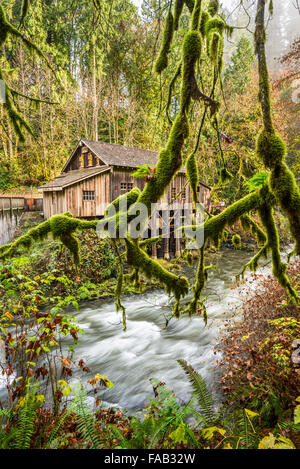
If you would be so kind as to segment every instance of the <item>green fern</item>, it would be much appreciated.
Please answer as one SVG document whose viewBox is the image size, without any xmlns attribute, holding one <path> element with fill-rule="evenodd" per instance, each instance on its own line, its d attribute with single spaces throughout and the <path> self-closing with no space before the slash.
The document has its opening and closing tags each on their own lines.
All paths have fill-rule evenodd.
<svg viewBox="0 0 300 469">
<path fill-rule="evenodd" d="M 35 385 L 28 384 L 24 401 L 24 405 L 21 409 L 19 413 L 19 419 L 15 434 L 15 436 L 13 445 L 15 449 L 30 449 L 31 438 L 34 432 L 35 426 L 36 411 L 37 405 L 35 398 L 37 386 Z"/>
<path fill-rule="evenodd" d="M 86 392 L 81 384 L 79 389 L 75 391 L 75 398 L 71 406 L 70 410 L 76 414 L 77 418 L 77 425 L 78 429 L 81 434 L 87 445 L 91 444 L 92 449 L 100 449 L 104 446 L 101 445 L 99 434 L 96 427 L 96 422 L 94 417 L 90 409 Z"/>
<path fill-rule="evenodd" d="M 260 188 L 266 183 L 269 176 L 269 173 L 265 172 L 260 172 L 258 173 L 257 173 L 248 181 L 244 183 L 244 185 L 248 190 L 249 194 L 250 193 Z"/>
<path fill-rule="evenodd" d="M 205 425 L 210 425 L 216 421 L 216 414 L 214 410 L 214 405 L 212 396 L 204 380 L 201 376 L 192 366 L 187 364 L 185 360 L 180 359 L 176 360 L 186 373 L 191 384 L 195 395 L 201 408 L 200 414 L 203 419 Z"/>
<path fill-rule="evenodd" d="M 68 407 L 63 414 L 60 417 L 56 425 L 52 431 L 45 445 L 44 444 L 44 449 L 49 448 L 53 449 L 57 447 L 60 440 L 59 433 L 63 424 L 68 416 L 71 414 L 71 405 L 69 409 Z"/>
</svg>

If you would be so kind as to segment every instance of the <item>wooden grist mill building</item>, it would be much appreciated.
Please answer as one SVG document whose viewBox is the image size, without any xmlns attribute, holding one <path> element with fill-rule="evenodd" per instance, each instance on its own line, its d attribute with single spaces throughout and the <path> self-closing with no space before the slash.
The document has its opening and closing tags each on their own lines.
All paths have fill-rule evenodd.
<svg viewBox="0 0 300 469">
<path fill-rule="evenodd" d="M 155 167 L 158 160 L 158 153 L 153 151 L 85 139 L 81 139 L 63 168 L 61 174 L 51 182 L 40 187 L 43 194 L 44 217 L 47 219 L 53 215 L 70 211 L 74 217 L 90 219 L 95 218 L 101 219 L 104 215 L 105 207 L 118 197 L 136 187 L 142 190 L 146 183 L 144 179 L 134 178 L 132 174 L 138 166 L 147 165 Z M 176 205 L 192 203 L 192 197 L 187 181 L 184 168 L 181 169 L 172 181 L 161 201 L 162 206 L 169 204 L 176 198 Z M 168 257 L 169 253 L 180 251 L 180 247 L 171 236 L 170 240 L 164 239 L 156 255 Z M 208 210 L 210 205 L 210 187 L 202 181 L 198 187 L 200 201 Z M 153 252 L 154 257 L 157 252 Z"/>
</svg>

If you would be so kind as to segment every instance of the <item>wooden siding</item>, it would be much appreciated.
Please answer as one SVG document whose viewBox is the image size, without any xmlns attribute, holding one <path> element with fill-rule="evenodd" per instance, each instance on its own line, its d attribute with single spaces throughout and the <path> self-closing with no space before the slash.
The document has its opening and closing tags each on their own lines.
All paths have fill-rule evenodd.
<svg viewBox="0 0 300 469">
<path fill-rule="evenodd" d="M 88 179 L 68 187 L 60 191 L 44 192 L 44 217 L 47 219 L 55 214 L 60 214 L 69 211 L 76 217 L 83 218 L 96 217 L 100 217 L 104 215 L 104 204 L 110 202 L 110 173 L 108 172 Z M 93 191 L 95 195 L 95 200 L 83 200 L 83 191 Z"/>
<path fill-rule="evenodd" d="M 125 192 L 121 190 L 121 183 L 133 183 L 133 187 L 138 187 L 141 191 L 144 187 L 146 182 L 142 179 L 137 179 L 131 176 L 135 169 L 130 170 L 114 169 L 112 173 L 111 182 L 111 200 L 114 200 Z M 165 194 L 161 200 L 161 204 L 170 204 L 173 199 L 173 194 L 177 194 L 182 191 L 187 181 L 185 174 L 178 174 L 172 181 Z M 210 203 L 210 189 L 202 185 L 199 185 L 199 201 L 204 204 L 206 209 L 209 209 Z M 180 204 L 188 203 L 192 203 L 192 195 L 188 184 L 185 189 L 185 199 L 182 194 L 175 201 Z"/>
<path fill-rule="evenodd" d="M 129 189 L 121 191 L 121 184 L 129 183 L 143 191 L 146 182 L 142 179 L 136 179 L 130 175 L 135 170 L 130 170 L 114 169 L 113 171 L 102 173 L 72 185 L 60 191 L 45 191 L 43 195 L 44 199 L 44 215 L 46 219 L 55 214 L 63 213 L 69 211 L 76 217 L 83 218 L 96 217 L 100 217 L 104 215 L 104 209 L 106 204 L 114 200 Z M 173 180 L 160 202 L 162 205 L 169 204 L 173 201 L 173 197 L 183 190 L 187 180 L 185 174 L 179 174 Z M 210 190 L 203 185 L 199 185 L 199 199 L 204 205 L 206 209 L 210 209 Z M 189 186 L 185 186 L 185 198 L 181 194 L 175 201 L 179 204 L 192 203 L 192 198 Z M 93 191 L 95 194 L 95 200 L 83 200 L 83 191 Z"/>
</svg>

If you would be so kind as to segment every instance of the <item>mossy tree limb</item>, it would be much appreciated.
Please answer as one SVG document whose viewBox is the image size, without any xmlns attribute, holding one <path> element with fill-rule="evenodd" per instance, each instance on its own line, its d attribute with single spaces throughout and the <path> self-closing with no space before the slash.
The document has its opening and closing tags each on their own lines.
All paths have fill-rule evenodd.
<svg viewBox="0 0 300 469">
<path fill-rule="evenodd" d="M 257 144 L 257 154 L 264 164 L 266 168 L 271 170 L 270 182 L 270 186 L 281 208 L 288 218 L 290 231 L 295 241 L 295 253 L 300 255 L 300 192 L 295 180 L 294 176 L 285 163 L 286 150 L 286 146 L 280 136 L 276 134 L 273 123 L 270 96 L 270 83 L 267 64 L 265 48 L 266 37 L 265 28 L 265 14 L 266 0 L 258 0 L 257 5 L 255 40 L 255 49 L 258 59 L 259 83 L 259 98 L 262 110 L 264 128 L 258 137 Z"/>
</svg>

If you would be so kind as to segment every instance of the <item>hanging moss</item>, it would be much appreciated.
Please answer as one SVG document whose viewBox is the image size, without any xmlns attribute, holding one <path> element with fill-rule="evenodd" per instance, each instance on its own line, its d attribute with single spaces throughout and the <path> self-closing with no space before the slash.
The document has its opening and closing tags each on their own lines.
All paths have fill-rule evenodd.
<svg viewBox="0 0 300 469">
<path fill-rule="evenodd" d="M 204 29 L 203 30 L 205 36 L 207 36 L 212 33 L 216 32 L 220 34 L 222 34 L 225 28 L 225 24 L 223 20 L 219 18 L 213 18 L 209 19 L 209 16 L 208 16 L 203 26 Z"/>
<path fill-rule="evenodd" d="M 193 265 L 193 256 L 191 252 L 188 252 L 185 257 L 185 259 L 189 267 L 192 267 Z"/>
<path fill-rule="evenodd" d="M 184 39 L 183 50 L 183 64 L 182 79 L 181 102 L 181 107 L 182 111 L 186 112 L 190 104 L 192 98 L 198 98 L 198 88 L 195 77 L 195 66 L 201 55 L 202 42 L 200 34 L 196 31 L 191 31 L 186 34 Z"/>
<path fill-rule="evenodd" d="M 197 162 L 195 153 L 192 153 L 187 159 L 185 167 L 186 167 L 186 173 L 190 188 L 192 193 L 192 197 L 195 208 L 198 202 L 199 204 L 198 194 L 197 190 L 199 182 L 199 175 Z"/>
<path fill-rule="evenodd" d="M 117 312 L 120 308 L 120 299 L 122 294 L 123 284 L 124 275 L 123 272 L 123 268 L 122 264 L 120 264 L 119 269 L 119 275 L 118 273 L 117 281 L 114 293 L 116 298 L 117 310 Z"/>
<path fill-rule="evenodd" d="M 285 164 L 284 160 L 286 152 L 286 147 L 281 137 L 276 134 L 274 129 L 272 117 L 270 97 L 270 84 L 265 49 L 266 34 L 265 33 L 265 1 L 259 0 L 257 6 L 255 37 L 255 51 L 258 57 L 259 83 L 259 98 L 261 105 L 263 117 L 264 127 L 257 140 L 257 154 L 267 168 L 271 169 L 270 186 L 280 206 L 288 218 L 290 231 L 295 241 L 295 252 L 300 255 L 300 192 L 296 184 L 294 176 Z"/>
<path fill-rule="evenodd" d="M 258 156 L 267 168 L 272 169 L 277 165 L 282 162 L 286 154 L 286 146 L 282 138 L 274 133 L 270 133 L 264 130 L 259 134 L 257 141 L 256 152 Z"/>
<path fill-rule="evenodd" d="M 262 257 L 266 259 L 267 259 L 269 248 L 267 241 L 264 246 L 260 249 L 252 259 L 244 266 L 240 275 L 243 279 L 245 271 L 248 269 L 252 272 L 256 272 L 257 269 L 259 265 L 259 261 Z"/>
<path fill-rule="evenodd" d="M 185 0 L 185 4 L 186 4 L 190 12 L 192 13 L 194 8 L 194 0 Z"/>
<path fill-rule="evenodd" d="M 219 0 L 211 0 L 209 3 L 208 7 L 208 11 L 211 16 L 213 16 L 218 12 L 220 5 Z"/>
<path fill-rule="evenodd" d="M 258 246 L 262 244 L 265 244 L 267 239 L 265 234 L 255 221 L 251 219 L 249 215 L 244 215 L 240 217 L 240 222 L 243 229 L 243 230 L 247 231 L 248 230 L 255 236 L 257 243 Z"/>
<path fill-rule="evenodd" d="M 299 296 L 292 286 L 291 283 L 286 274 L 286 264 L 281 261 L 280 249 L 278 232 L 277 230 L 272 208 L 269 204 L 265 204 L 258 209 L 261 222 L 265 228 L 267 235 L 268 248 L 271 252 L 272 264 L 272 269 L 274 277 L 276 278 L 282 287 L 286 290 L 290 297 L 294 299 L 298 303 L 300 303 L 300 298 Z"/>
<path fill-rule="evenodd" d="M 269 12 L 270 16 L 273 16 L 274 10 L 273 0 L 270 0 L 269 3 Z"/>
<path fill-rule="evenodd" d="M 242 246 L 241 237 L 237 234 L 235 234 L 232 238 L 232 242 L 233 246 L 237 249 L 240 249 Z"/>
<path fill-rule="evenodd" d="M 192 16 L 191 29 L 192 30 L 197 31 L 199 30 L 201 14 L 201 8 L 202 0 L 195 0 L 195 3 Z"/>
<path fill-rule="evenodd" d="M 204 246 L 199 251 L 199 259 L 196 276 L 196 281 L 193 287 L 193 297 L 187 308 L 183 312 L 189 314 L 190 317 L 197 314 L 200 306 L 202 307 L 205 324 L 207 323 L 207 316 L 206 309 L 204 303 L 201 299 L 202 292 L 208 277 L 208 270 L 212 268 L 212 265 L 205 267 L 204 256 Z"/>
<path fill-rule="evenodd" d="M 224 167 L 219 171 L 220 182 L 222 185 L 227 183 L 231 181 L 233 178 L 232 174 Z"/>
<path fill-rule="evenodd" d="M 73 263 L 75 268 L 78 269 L 78 267 L 80 263 L 80 244 L 77 238 L 72 234 L 63 234 L 60 236 L 60 240 L 69 251 L 72 257 Z"/>
<path fill-rule="evenodd" d="M 174 9 L 174 30 L 176 31 L 178 30 L 179 22 L 182 12 L 185 1 L 183 0 L 175 0 Z"/>
<path fill-rule="evenodd" d="M 235 224 L 235 222 L 239 220 L 241 216 L 259 208 L 266 203 L 273 205 L 275 201 L 274 195 L 269 192 L 268 187 L 264 187 L 259 191 L 257 191 L 248 195 L 234 203 L 219 214 L 206 220 L 202 225 L 196 226 L 186 226 L 187 229 L 204 229 L 204 236 L 205 242 L 209 239 L 214 243 L 217 248 L 219 244 L 223 237 L 223 233 L 226 226 L 231 226 Z M 181 227 L 180 230 L 182 230 L 186 227 Z"/>
<path fill-rule="evenodd" d="M 29 0 L 23 0 L 22 5 L 21 14 L 21 18 L 20 22 L 21 24 L 23 23 L 25 18 L 27 15 L 29 8 L 30 3 Z"/>
<path fill-rule="evenodd" d="M 300 256 L 300 192 L 298 188 L 293 174 L 284 162 L 273 169 L 270 179 L 270 186 L 281 208 L 289 220 L 289 229 L 292 236 L 295 241 L 295 252 Z"/>
<path fill-rule="evenodd" d="M 281 137 L 275 134 L 263 130 L 260 134 L 257 140 L 257 154 L 266 167 L 272 170 L 270 178 L 270 186 L 276 197 L 280 206 L 288 218 L 290 231 L 296 243 L 296 252 L 300 255 L 300 192 L 298 188 L 293 174 L 289 169 L 284 161 L 286 153 L 286 146 Z"/>
<path fill-rule="evenodd" d="M 161 74 L 163 70 L 167 68 L 168 62 L 168 55 L 170 51 L 170 47 L 172 42 L 174 30 L 174 23 L 173 16 L 170 10 L 165 21 L 165 26 L 163 36 L 162 43 L 159 55 L 155 63 L 154 68 L 157 74 Z"/>
<path fill-rule="evenodd" d="M 33 132 L 31 128 L 20 113 L 16 109 L 11 93 L 10 88 L 6 82 L 2 72 L 0 68 L 0 79 L 4 82 L 6 94 L 6 100 L 4 104 L 4 108 L 7 113 L 14 130 L 19 139 L 22 144 L 25 140 L 25 136 L 22 129 L 24 129 L 33 136 Z"/>
<path fill-rule="evenodd" d="M 206 36 L 206 27 L 207 23 L 211 18 L 211 17 L 208 12 L 204 10 L 201 15 L 200 25 L 199 29 L 201 34 L 203 38 Z"/>
<path fill-rule="evenodd" d="M 145 275 L 148 279 L 157 279 L 161 285 L 169 294 L 173 293 L 176 300 L 178 300 L 186 295 L 189 289 L 189 281 L 184 277 L 178 276 L 165 270 L 158 262 L 152 259 L 136 244 L 131 239 L 125 239 L 127 250 L 126 252 L 128 264 L 133 267 L 138 266 L 142 268 Z"/>
</svg>

